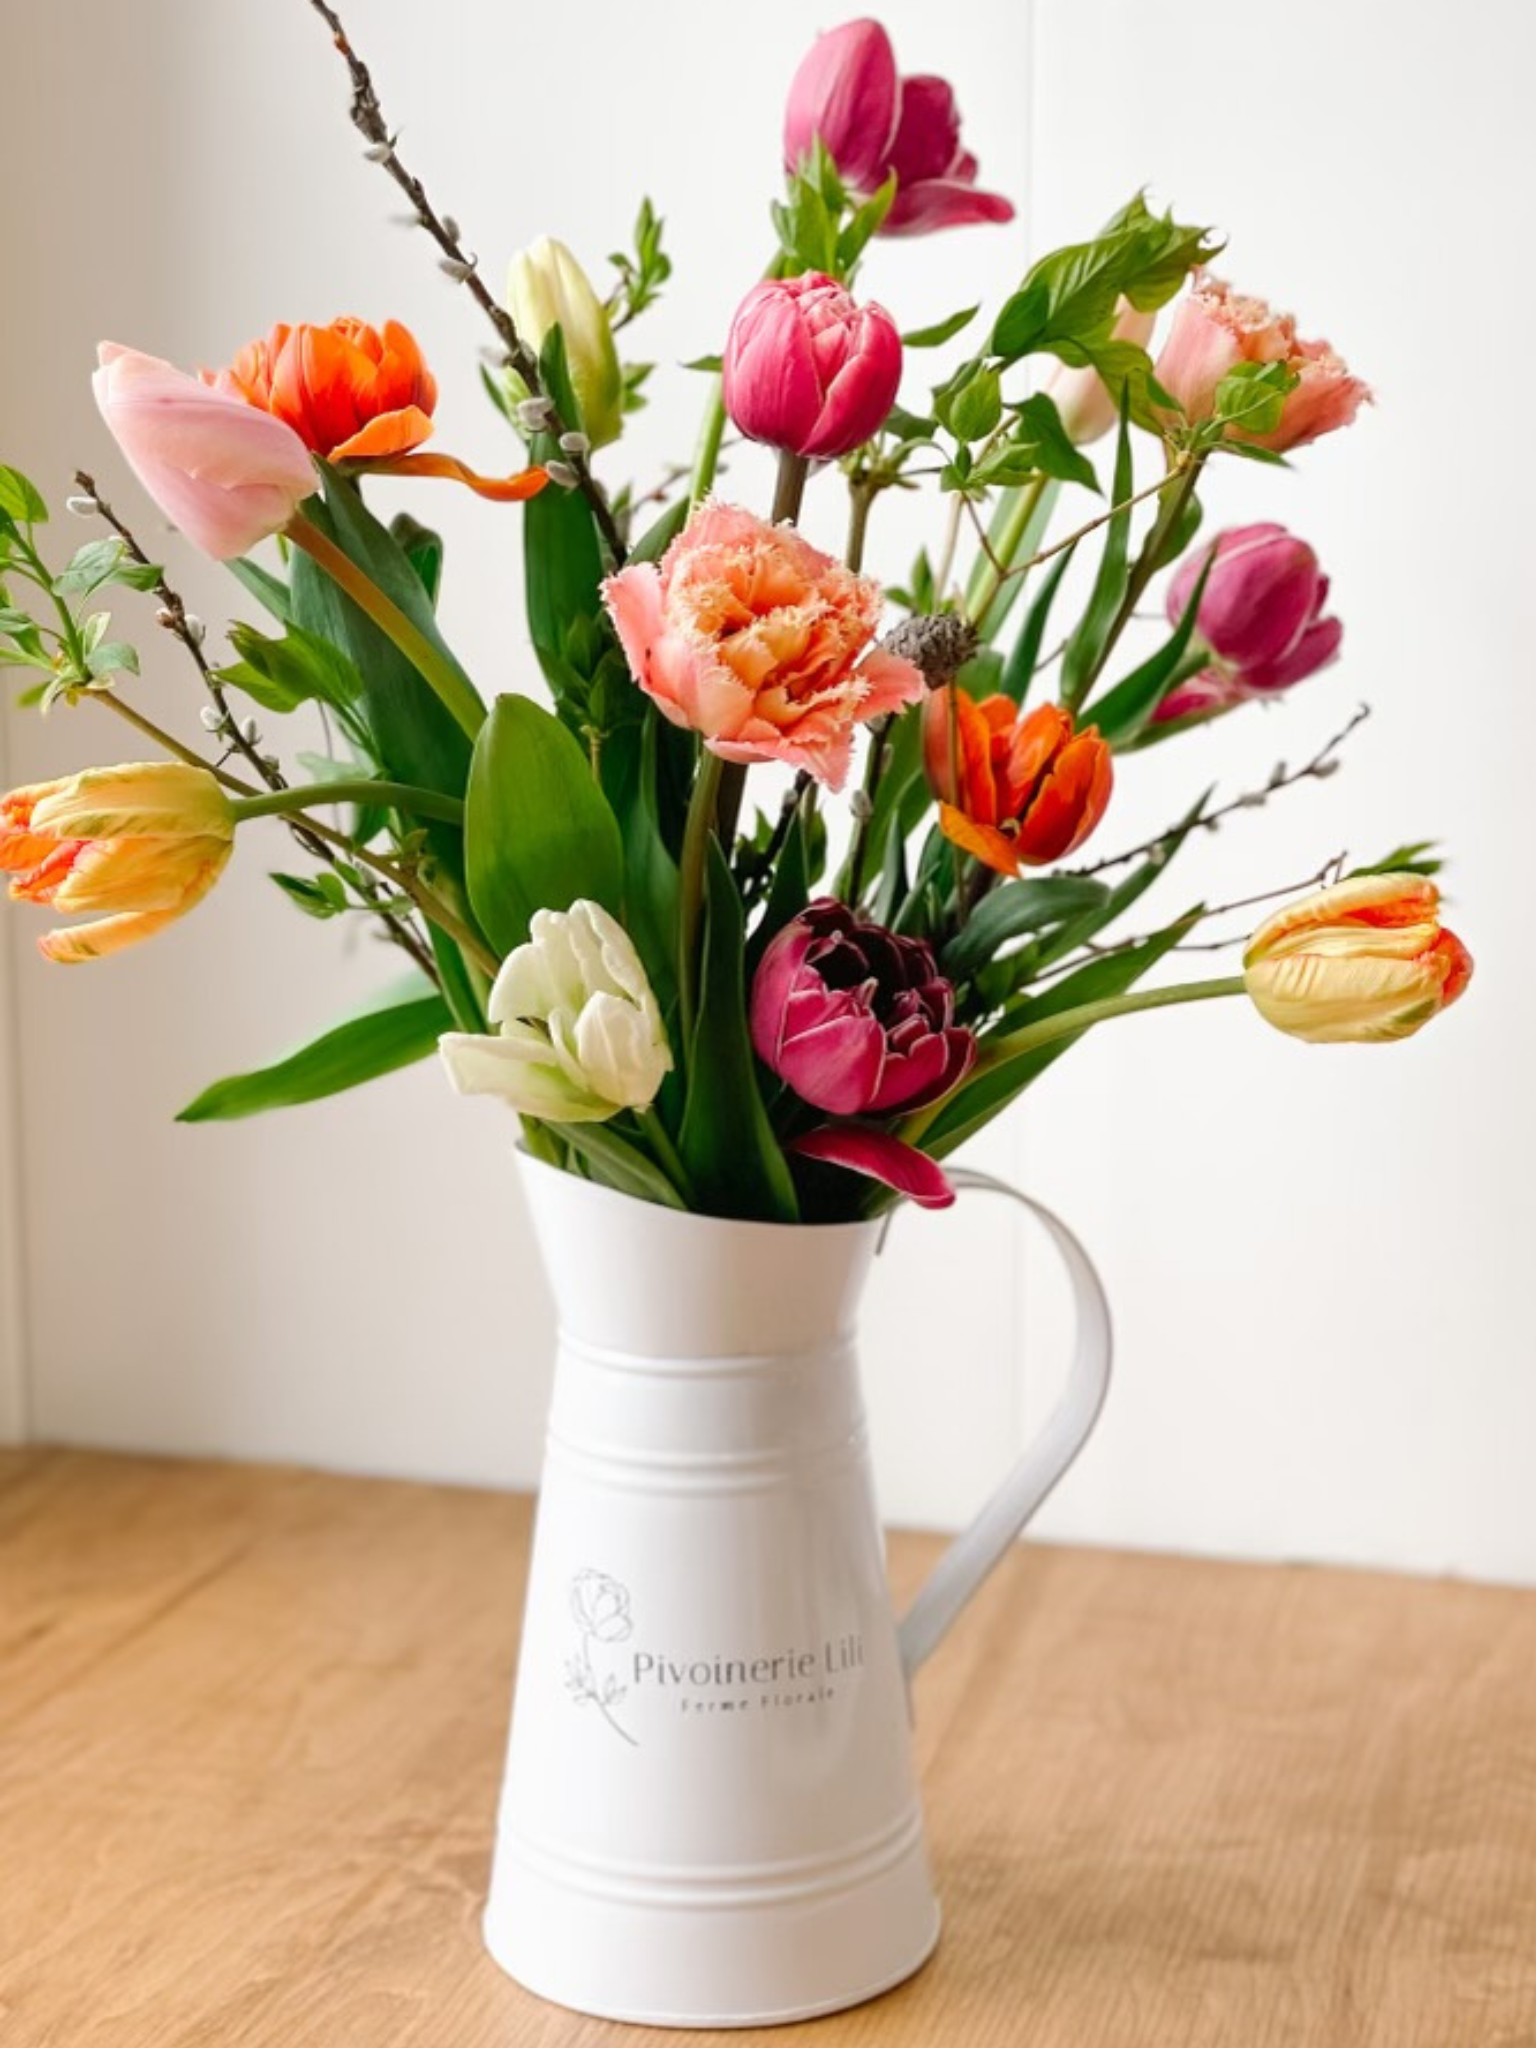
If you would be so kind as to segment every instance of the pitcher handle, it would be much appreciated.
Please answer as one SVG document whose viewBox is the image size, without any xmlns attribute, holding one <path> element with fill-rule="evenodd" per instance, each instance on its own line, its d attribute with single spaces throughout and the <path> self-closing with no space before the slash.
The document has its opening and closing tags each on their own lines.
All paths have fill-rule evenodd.
<svg viewBox="0 0 1536 2048">
<path fill-rule="evenodd" d="M 1109 1384 L 1112 1344 L 1109 1306 L 1099 1275 L 1079 1240 L 1050 1209 L 998 1178 L 972 1169 L 950 1168 L 948 1176 L 957 1190 L 976 1189 L 1002 1195 L 1020 1204 L 1041 1224 L 1061 1257 L 1072 1286 L 1076 1318 L 1076 1346 L 1063 1391 L 1043 1427 L 972 1522 L 952 1541 L 900 1622 L 899 1639 L 904 1670 L 909 1678 L 926 1660 L 1083 1448 L 1102 1408 Z"/>
</svg>

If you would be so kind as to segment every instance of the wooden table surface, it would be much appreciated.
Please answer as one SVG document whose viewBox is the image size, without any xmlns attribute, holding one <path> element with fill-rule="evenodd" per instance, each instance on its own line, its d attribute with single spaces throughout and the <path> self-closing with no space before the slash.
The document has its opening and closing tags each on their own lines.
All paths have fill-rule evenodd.
<svg viewBox="0 0 1536 2048">
<path fill-rule="evenodd" d="M 0 1454 L 0 2039 L 10 2048 L 604 2048 L 700 2038 L 620 2029 L 537 2004 L 494 1969 L 477 1940 L 530 1524 L 526 1499 L 291 1471 L 39 1451 Z M 1529 2048 L 1536 2043 L 1536 1595 L 1348 1572 L 1233 1565 L 1029 1546 L 1006 1564 L 918 1683 L 918 1745 L 947 1935 L 920 1976 L 874 2005 L 814 2025 L 817 2044 L 1007 2048 Z M 892 1542 L 897 1589 L 913 1586 L 936 1549 L 931 1537 Z M 783 2042 L 785 2029 L 730 2038 Z"/>
</svg>

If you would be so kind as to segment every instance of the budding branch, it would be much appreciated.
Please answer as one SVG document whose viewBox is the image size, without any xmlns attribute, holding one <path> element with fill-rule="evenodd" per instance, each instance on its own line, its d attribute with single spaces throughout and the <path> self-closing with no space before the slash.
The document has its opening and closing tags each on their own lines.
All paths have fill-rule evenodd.
<svg viewBox="0 0 1536 2048">
<path fill-rule="evenodd" d="M 353 87 L 350 119 L 369 144 L 369 156 L 380 163 L 409 200 L 416 221 L 440 247 L 446 273 L 464 285 L 494 327 L 510 367 L 521 380 L 531 397 L 544 399 L 551 409 L 551 431 L 557 439 L 570 432 L 544 386 L 537 353 L 525 342 L 507 310 L 497 302 L 478 273 L 477 259 L 465 249 L 454 221 L 436 212 L 419 179 L 400 161 L 367 66 L 357 54 L 337 12 L 324 0 L 309 0 L 331 32 L 336 49 L 347 66 Z M 610 503 L 591 471 L 585 451 L 562 448 L 562 457 L 574 474 L 576 487 L 589 505 L 615 567 L 622 565 L 626 550 Z"/>
</svg>

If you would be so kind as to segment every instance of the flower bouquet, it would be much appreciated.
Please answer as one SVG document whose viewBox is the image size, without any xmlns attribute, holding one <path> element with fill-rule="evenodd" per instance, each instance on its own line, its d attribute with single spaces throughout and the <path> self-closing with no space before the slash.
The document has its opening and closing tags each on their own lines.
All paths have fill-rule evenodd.
<svg viewBox="0 0 1536 2048">
<path fill-rule="evenodd" d="M 15 897 L 76 917 L 39 941 L 51 961 L 92 962 L 162 930 L 211 894 L 242 832 L 285 831 L 300 860 L 273 880 L 305 915 L 368 921 L 409 970 L 385 1003 L 266 1069 L 216 1082 L 182 1112 L 191 1121 L 241 1116 L 353 1087 L 439 1051 L 454 1087 L 510 1104 L 562 1242 L 545 1244 L 581 1356 L 808 1357 L 844 1327 L 852 1279 L 817 1276 L 824 1244 L 870 1245 L 883 1210 L 952 1200 L 950 1158 L 1095 1025 L 1147 1008 L 1236 996 L 1278 1029 L 1314 1043 L 1405 1038 L 1460 995 L 1472 963 L 1439 918 L 1434 858 L 1420 841 L 1275 908 L 1248 936 L 1239 971 L 1201 980 L 1149 980 L 1231 905 L 1192 904 L 1140 931 L 1131 913 L 1189 840 L 1255 796 L 1200 797 L 1151 840 L 1103 852 L 1098 836 L 1144 752 L 1284 695 L 1338 654 L 1341 633 L 1314 550 L 1274 522 L 1206 534 L 1200 492 L 1223 462 L 1272 465 L 1348 425 L 1371 395 L 1329 346 L 1209 274 L 1217 240 L 1134 197 L 1094 236 L 999 277 L 986 302 L 914 332 L 862 289 L 881 238 L 1009 222 L 1012 204 L 981 186 L 945 81 L 901 74 L 883 28 L 857 20 L 820 38 L 792 81 L 783 128 L 785 185 L 727 334 L 701 336 L 697 453 L 657 488 L 624 476 L 624 429 L 652 369 L 619 353 L 669 279 L 661 219 L 647 201 L 605 287 L 550 239 L 516 256 L 503 300 L 398 149 L 367 69 L 325 0 L 313 0 L 350 75 L 353 121 L 496 347 L 483 381 L 513 451 L 498 475 L 431 448 L 437 382 L 399 322 L 278 325 L 219 370 L 190 374 L 132 348 L 103 343 L 94 382 L 100 413 L 139 484 L 189 542 L 228 565 L 250 610 L 218 644 L 96 481 L 81 471 L 69 509 L 103 528 L 64 560 L 47 548 L 45 499 L 20 471 L 0 468 L 0 656 L 40 707 L 99 706 L 155 756 L 12 792 L 0 804 L 0 861 Z M 521 531 L 530 648 L 519 690 L 487 704 L 437 625 L 443 546 L 426 520 L 370 508 L 373 477 L 471 489 Z M 781 1996 L 791 1942 L 696 1996 L 665 1977 L 609 1991 L 525 1957 L 517 1972 L 575 2003 L 632 2016 L 739 2018 L 823 2009 L 905 1972 L 931 1944 L 924 1888 L 910 1910 L 865 1890 L 858 1912 L 898 1932 L 878 1958 L 844 1919 Z M 564 1585 L 574 1587 L 587 1724 L 641 1744 L 645 1684 L 676 1665 L 647 1638 L 641 1563 L 623 1584 L 578 1543 L 543 1572 L 550 1663 L 572 1668 Z M 708 1226 L 712 1259 L 737 1227 L 800 1225 L 799 1281 L 823 1322 L 807 1336 L 793 1304 L 759 1304 L 767 1337 L 744 1328 L 752 1260 L 687 1334 L 650 1302 L 631 1341 L 602 1318 L 685 1245 L 671 1211 Z M 202 695 L 198 744 L 152 722 L 135 698 L 141 659 L 103 605 L 112 588 L 147 595 Z M 868 573 L 885 500 L 923 488 L 936 500 L 935 535 L 898 587 Z M 738 436 L 778 451 L 772 502 L 735 503 L 726 465 Z M 850 1669 L 899 1671 L 896 1635 L 871 1620 L 836 1623 Z M 797 530 L 806 493 L 846 509 L 846 544 L 832 556 Z M 299 774 L 272 731 L 320 715 L 329 751 Z M 605 1297 L 573 1307 L 594 1234 L 646 1248 L 604 1262 Z M 1335 767 L 1341 736 L 1261 794 Z M 1160 577 L 1164 630 L 1128 651 Z M 596 1674 L 593 1642 L 629 1665 Z M 530 1886 L 537 1857 L 506 1851 Z"/>
</svg>

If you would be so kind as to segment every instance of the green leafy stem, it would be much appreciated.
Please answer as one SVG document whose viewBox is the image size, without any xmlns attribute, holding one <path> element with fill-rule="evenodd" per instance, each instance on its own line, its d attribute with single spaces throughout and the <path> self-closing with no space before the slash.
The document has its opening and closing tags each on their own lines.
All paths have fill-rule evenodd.
<svg viewBox="0 0 1536 2048">
<path fill-rule="evenodd" d="M 314 801 L 330 805 L 347 803 L 385 807 L 463 827 L 466 807 L 461 800 L 416 786 L 370 777 L 339 778 L 315 785 L 294 786 L 234 800 L 233 807 L 238 822 L 271 816 L 283 816 L 305 812 Z"/>
</svg>

